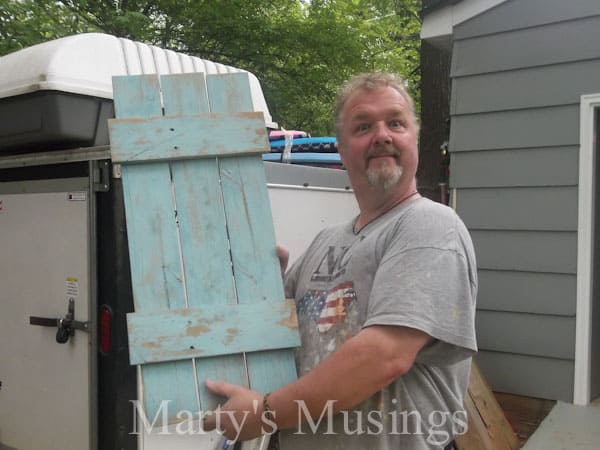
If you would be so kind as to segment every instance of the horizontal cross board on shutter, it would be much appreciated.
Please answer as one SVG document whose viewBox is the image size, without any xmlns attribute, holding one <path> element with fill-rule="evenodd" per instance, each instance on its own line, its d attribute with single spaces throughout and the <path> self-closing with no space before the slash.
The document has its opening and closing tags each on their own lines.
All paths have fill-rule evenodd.
<svg viewBox="0 0 600 450">
<path fill-rule="evenodd" d="M 200 157 L 235 155 L 269 152 L 265 139 L 265 126 L 263 112 L 251 112 L 249 113 L 223 114 L 208 113 L 196 116 L 154 117 L 142 120 L 137 118 L 125 119 L 113 123 L 111 127 L 111 135 L 115 143 L 110 146 L 113 162 L 153 161 L 167 158 L 171 160 Z"/>
<path fill-rule="evenodd" d="M 269 149 L 263 116 L 253 111 L 248 73 L 206 75 L 198 73 L 181 75 L 117 77 L 113 79 L 116 118 L 109 123 L 113 161 L 121 162 L 135 312 L 128 315 L 130 362 L 141 365 L 144 406 L 148 417 L 154 417 L 164 400 L 169 400 L 169 419 L 175 421 L 177 411 L 206 411 L 215 409 L 220 400 L 208 392 L 203 384 L 206 379 L 221 379 L 264 392 L 275 389 L 295 379 L 296 372 L 292 347 L 300 345 L 293 305 L 285 302 L 261 154 Z"/>
<path fill-rule="evenodd" d="M 195 357 L 204 357 L 282 348 L 297 346 L 297 324 L 293 302 L 270 302 L 260 301 L 254 303 L 215 305 L 203 308 L 174 310 L 164 313 L 138 313 L 131 315 L 128 319 L 131 364 L 138 364 L 174 360 Z M 255 326 L 259 323 L 268 324 L 268 326 Z"/>
</svg>

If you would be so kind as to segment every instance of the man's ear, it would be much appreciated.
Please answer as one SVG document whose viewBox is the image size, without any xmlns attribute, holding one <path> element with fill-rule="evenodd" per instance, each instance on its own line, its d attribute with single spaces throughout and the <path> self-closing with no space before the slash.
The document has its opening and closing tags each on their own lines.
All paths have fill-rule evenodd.
<svg viewBox="0 0 600 450">
<path fill-rule="evenodd" d="M 342 168 L 346 169 L 345 156 L 343 148 L 342 150 L 338 145 L 338 152 L 340 156 L 340 159 L 342 164 Z"/>
<path fill-rule="evenodd" d="M 336 136 L 336 141 L 337 149 L 339 154 L 342 155 L 344 150 L 344 146 L 340 138 Z"/>
<path fill-rule="evenodd" d="M 338 141 L 337 149 L 343 164 L 345 165 L 345 160 L 344 162 L 345 156 L 345 148 L 343 144 L 342 144 Z"/>
</svg>

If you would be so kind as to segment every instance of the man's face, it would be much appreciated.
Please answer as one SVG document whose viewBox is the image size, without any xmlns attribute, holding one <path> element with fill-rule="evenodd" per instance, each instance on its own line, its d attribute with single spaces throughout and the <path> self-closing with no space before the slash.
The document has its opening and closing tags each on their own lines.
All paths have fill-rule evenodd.
<svg viewBox="0 0 600 450">
<path fill-rule="evenodd" d="M 409 106 L 399 92 L 389 86 L 372 90 L 359 90 L 352 94 L 346 102 L 341 115 L 340 154 L 355 189 L 366 184 L 372 187 L 388 191 L 398 186 L 402 187 L 407 186 L 413 181 L 417 170 L 418 158 L 416 128 Z"/>
</svg>

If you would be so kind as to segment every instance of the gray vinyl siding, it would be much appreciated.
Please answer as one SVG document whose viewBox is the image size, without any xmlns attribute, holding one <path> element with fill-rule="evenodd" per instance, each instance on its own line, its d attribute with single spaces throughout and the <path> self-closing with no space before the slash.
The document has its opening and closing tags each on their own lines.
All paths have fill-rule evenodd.
<svg viewBox="0 0 600 450">
<path fill-rule="evenodd" d="M 600 48 L 597 44 L 600 40 L 600 29 L 598 25 L 599 15 L 579 20 L 556 23 L 530 28 L 455 41 L 453 51 L 452 75 L 457 76 L 462 76 L 518 69 L 592 59 L 600 58 Z M 520 2 L 523 0 L 508 0 Z M 487 14 L 494 13 L 490 10 Z M 502 8 L 501 4 L 498 9 Z"/>
<path fill-rule="evenodd" d="M 562 316 L 490 311 L 479 311 L 477 318 L 478 328 L 478 344 L 489 351 L 504 352 L 512 352 L 515 347 L 519 347 L 519 354 L 562 359 L 569 360 L 574 358 L 575 318 Z"/>
<path fill-rule="evenodd" d="M 559 187 L 517 187 L 470 189 L 461 190 L 461 195 L 457 202 L 457 211 L 468 228 L 483 230 L 532 230 L 555 231 L 577 231 L 577 201 L 578 197 L 577 188 L 573 186 L 561 186 Z"/>
<path fill-rule="evenodd" d="M 558 147 L 524 148 L 497 150 L 458 152 L 452 153 L 451 185 L 457 188 L 525 187 L 562 186 L 575 186 L 578 182 L 578 174 L 579 146 L 564 146 Z"/>
<path fill-rule="evenodd" d="M 570 274 L 507 270 L 479 269 L 479 285 L 478 310 L 501 311 L 520 313 L 555 315 L 564 316 L 575 316 L 576 308 L 576 274 Z"/>
<path fill-rule="evenodd" d="M 504 111 L 452 116 L 450 139 L 451 151 L 455 152 L 476 150 L 545 147 L 579 145 L 579 118 L 580 110 L 579 105 L 566 105 L 532 109 L 522 109 L 514 111 Z"/>
<path fill-rule="evenodd" d="M 470 229 L 472 238 L 476 251 L 478 268 L 492 270 L 510 270 L 532 272 L 541 272 L 571 274 L 576 274 L 577 258 L 577 232 L 566 232 L 495 230 L 486 230 Z"/>
<path fill-rule="evenodd" d="M 481 350 L 477 357 L 478 364 L 492 388 L 497 391 L 539 398 L 554 399 L 570 402 L 573 397 L 574 374 L 572 360 L 518 354 L 507 352 L 497 352 Z"/>
<path fill-rule="evenodd" d="M 456 191 L 456 209 L 470 230 L 476 250 L 480 277 L 478 301 L 477 330 L 480 350 L 477 360 L 494 390 L 530 396 L 571 401 L 573 393 L 576 297 L 578 200 L 578 171 L 580 95 L 600 92 L 600 3 L 596 0 L 509 0 L 455 27 L 451 74 L 452 82 L 450 148 L 451 153 L 450 184 Z"/>
<path fill-rule="evenodd" d="M 524 109 L 539 108 L 548 106 L 579 105 L 581 93 L 596 93 L 598 81 L 600 77 L 600 60 L 590 60 L 516 70 L 505 72 L 495 72 L 461 78 L 455 78 L 452 85 L 452 90 L 455 94 L 451 109 L 451 114 L 468 114 L 516 109 Z"/>
<path fill-rule="evenodd" d="M 541 0 L 513 1 L 509 0 L 484 14 L 476 20 L 467 22 L 455 31 L 454 38 L 460 39 L 521 29 L 530 28 L 551 23 L 573 20 L 600 14 L 600 2 L 593 0 Z"/>
</svg>

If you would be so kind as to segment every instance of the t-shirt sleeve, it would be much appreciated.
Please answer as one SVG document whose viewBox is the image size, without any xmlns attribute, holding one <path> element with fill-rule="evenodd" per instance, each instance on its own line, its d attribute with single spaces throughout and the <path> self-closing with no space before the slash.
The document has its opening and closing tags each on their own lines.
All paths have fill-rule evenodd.
<svg viewBox="0 0 600 450">
<path fill-rule="evenodd" d="M 474 269 L 470 266 L 466 252 L 460 251 L 460 246 L 443 248 L 422 246 L 410 248 L 392 243 L 383 256 L 376 273 L 368 305 L 367 318 L 364 327 L 375 325 L 389 325 L 404 326 L 421 330 L 436 339 L 421 351 L 417 358 L 417 362 L 444 363 L 450 364 L 471 356 L 477 349 L 474 326 L 475 308 L 476 282 L 473 278 Z"/>
</svg>

